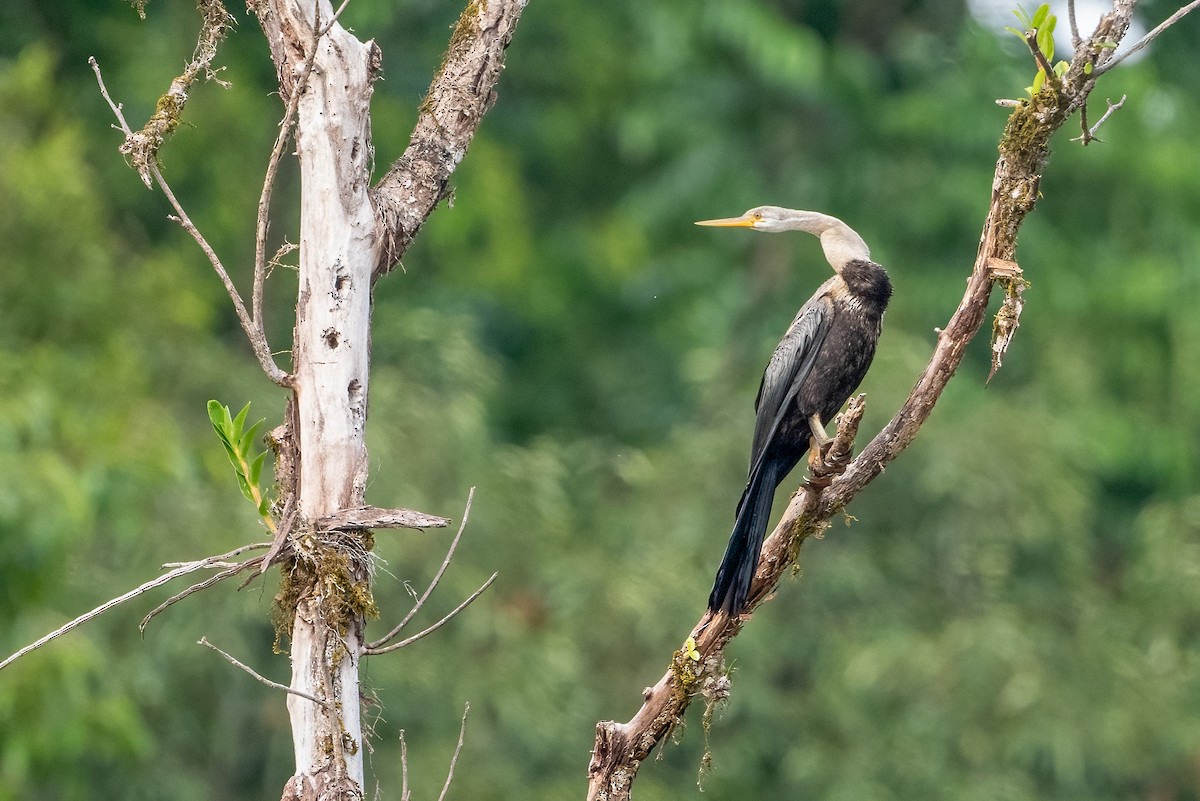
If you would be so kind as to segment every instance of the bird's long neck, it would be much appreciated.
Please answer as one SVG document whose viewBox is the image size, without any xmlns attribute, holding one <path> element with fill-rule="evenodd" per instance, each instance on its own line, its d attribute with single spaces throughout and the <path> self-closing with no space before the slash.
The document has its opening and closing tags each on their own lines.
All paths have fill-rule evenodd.
<svg viewBox="0 0 1200 801">
<path fill-rule="evenodd" d="M 790 210 L 784 222 L 789 229 L 807 232 L 819 237 L 826 257 L 831 266 L 839 273 L 848 262 L 856 260 L 870 261 L 870 250 L 858 233 L 838 218 L 817 212 L 798 210 Z"/>
</svg>

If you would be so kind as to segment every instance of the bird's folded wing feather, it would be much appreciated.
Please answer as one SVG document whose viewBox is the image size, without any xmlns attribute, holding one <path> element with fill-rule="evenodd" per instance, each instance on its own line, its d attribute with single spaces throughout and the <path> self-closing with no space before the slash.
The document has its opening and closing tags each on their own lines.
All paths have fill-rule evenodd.
<svg viewBox="0 0 1200 801">
<path fill-rule="evenodd" d="M 753 475 L 801 386 L 807 377 L 828 331 L 832 317 L 832 303 L 827 295 L 820 295 L 813 298 L 803 306 L 774 352 L 765 370 L 755 404 L 757 415 L 750 462 L 750 474 Z"/>
</svg>

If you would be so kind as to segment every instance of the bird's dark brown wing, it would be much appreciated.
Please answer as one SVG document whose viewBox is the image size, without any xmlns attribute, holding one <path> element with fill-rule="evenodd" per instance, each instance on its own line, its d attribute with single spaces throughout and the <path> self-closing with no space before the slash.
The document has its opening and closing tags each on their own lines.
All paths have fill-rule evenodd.
<svg viewBox="0 0 1200 801">
<path fill-rule="evenodd" d="M 755 404 L 757 414 L 750 461 L 751 475 L 762 458 L 801 386 L 811 370 L 817 354 L 828 332 L 833 315 L 832 301 L 826 293 L 820 291 L 802 307 L 775 350 L 765 370 Z"/>
</svg>

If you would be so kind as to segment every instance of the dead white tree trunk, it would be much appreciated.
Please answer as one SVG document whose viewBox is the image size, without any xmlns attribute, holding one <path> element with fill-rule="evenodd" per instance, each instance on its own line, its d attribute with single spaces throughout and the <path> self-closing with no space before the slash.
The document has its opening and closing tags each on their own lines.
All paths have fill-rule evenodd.
<svg viewBox="0 0 1200 801">
<path fill-rule="evenodd" d="M 302 181 L 298 304 L 294 336 L 291 415 L 281 437 L 282 461 L 291 465 L 293 498 L 277 538 L 284 574 L 280 614 L 290 615 L 293 694 L 288 697 L 297 768 L 283 798 L 362 799 L 364 784 L 358 672 L 367 615 L 373 611 L 368 560 L 372 542 L 367 527 L 325 531 L 317 521 L 364 507 L 368 468 L 365 438 L 369 376 L 371 286 L 398 259 L 445 192 L 449 175 L 461 160 L 481 118 L 493 101 L 504 52 L 525 2 L 470 3 L 457 24 L 443 68 L 434 81 L 410 147 L 377 188 L 369 187 L 373 162 L 369 102 L 382 59 L 374 42 L 362 43 L 339 25 L 329 0 L 265 0 L 254 6 L 269 40 L 284 102 L 296 102 L 296 140 Z M 304 696 L 326 699 L 322 705 Z"/>
<path fill-rule="evenodd" d="M 377 259 L 378 234 L 368 189 L 372 159 L 369 107 L 377 53 L 375 45 L 360 42 L 332 20 L 334 11 L 328 2 L 276 2 L 268 6 L 266 28 L 280 33 L 272 42 L 282 86 L 301 92 L 296 111 L 297 151 L 301 173 L 299 288 L 293 349 L 294 447 L 298 456 L 295 506 L 300 521 L 315 521 L 345 509 L 363 506 L 368 469 L 365 439 L 370 347 L 371 274 Z M 360 797 L 364 783 L 358 671 L 365 622 L 362 605 L 352 602 L 356 587 L 361 598 L 369 598 L 368 549 L 348 538 L 339 551 L 317 531 L 304 531 L 303 525 L 292 531 L 299 546 L 295 559 L 310 561 L 308 586 L 298 587 L 291 629 L 292 689 L 329 702 L 321 706 L 295 693 L 288 696 L 297 770 L 287 790 L 296 797 Z"/>
<path fill-rule="evenodd" d="M 105 85 L 98 62 L 90 59 L 100 90 L 125 134 L 120 149 L 148 187 L 158 186 L 175 210 L 172 218 L 196 241 L 222 282 L 267 379 L 291 391 L 282 424 L 268 435 L 276 453 L 277 502 L 271 507 L 258 483 L 263 458 L 255 455 L 243 418 L 213 401 L 209 413 L 235 467 L 242 488 L 275 538 L 205 559 L 171 565 L 171 572 L 109 601 L 0 661 L 0 669 L 85 622 L 172 579 L 204 570 L 219 570 L 155 607 L 142 624 L 177 601 L 234 575 L 279 564 L 283 578 L 276 599 L 276 626 L 291 642 L 292 674 L 288 703 L 297 769 L 284 788 L 284 799 L 363 799 L 364 782 L 359 663 L 363 655 L 381 655 L 413 643 L 443 625 L 489 587 L 494 575 L 446 617 L 414 635 L 392 642 L 424 604 L 453 555 L 469 513 L 470 501 L 442 567 L 409 614 L 381 639 L 365 644 L 366 620 L 375 613 L 369 568 L 374 529 L 440 527 L 450 520 L 402 508 L 375 508 L 365 502 L 368 466 L 365 438 L 369 382 L 372 284 L 396 264 L 436 205 L 449 194 L 449 177 L 464 157 L 481 119 L 493 103 L 505 53 L 527 0 L 470 0 L 454 28 L 446 54 L 423 104 L 409 145 L 374 188 L 370 184 L 374 156 L 370 127 L 371 88 L 381 69 L 381 54 L 373 42 L 361 42 L 339 25 L 330 0 L 249 0 L 269 43 L 286 112 L 268 165 L 259 206 L 251 303 L 246 305 L 230 272 L 184 210 L 158 166 L 158 150 L 179 125 L 192 86 L 200 77 L 211 77 L 217 47 L 234 23 L 222 0 L 196 0 L 202 26 L 193 58 L 158 102 L 156 112 L 140 131 L 134 131 Z M 263 297 L 269 264 L 265 254 L 273 181 L 293 130 L 302 175 L 299 285 L 290 374 L 277 365 L 263 328 Z M 223 651 L 229 661 L 269 685 L 278 687 Z M 231 563 L 227 560 L 255 549 L 266 553 Z"/>
</svg>

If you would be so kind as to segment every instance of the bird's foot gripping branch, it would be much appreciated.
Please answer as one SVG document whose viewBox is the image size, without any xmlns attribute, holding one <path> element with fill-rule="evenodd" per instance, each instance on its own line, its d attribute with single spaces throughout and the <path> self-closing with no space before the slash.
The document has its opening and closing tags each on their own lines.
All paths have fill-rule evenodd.
<svg viewBox="0 0 1200 801">
<path fill-rule="evenodd" d="M 840 413 L 837 419 L 837 432 L 826 448 L 811 448 L 808 464 L 809 475 L 804 482 L 804 487 L 819 490 L 828 487 L 836 477 L 845 473 L 853 457 L 853 442 L 859 427 L 866 403 L 866 395 L 860 394 L 850 399 L 844 412 Z"/>
</svg>

